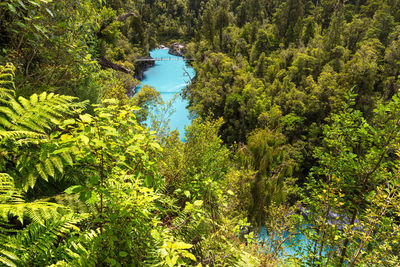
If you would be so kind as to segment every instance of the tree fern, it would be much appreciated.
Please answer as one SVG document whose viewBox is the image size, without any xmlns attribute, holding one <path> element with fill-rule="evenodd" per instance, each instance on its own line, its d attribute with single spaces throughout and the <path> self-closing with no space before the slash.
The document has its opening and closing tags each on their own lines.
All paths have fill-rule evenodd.
<svg viewBox="0 0 400 267">
<path fill-rule="evenodd" d="M 71 165 L 72 161 L 68 145 L 59 143 L 58 137 L 53 134 L 54 130 L 58 130 L 63 120 L 79 113 L 85 106 L 86 102 L 76 102 L 77 98 L 69 96 L 58 95 L 44 92 L 40 94 L 34 94 L 28 98 L 20 97 L 16 98 L 14 93 L 15 87 L 13 82 L 15 69 L 13 65 L 9 64 L 0 67 L 0 148 L 8 152 L 4 154 L 3 160 L 5 161 L 6 168 L 0 166 L 0 171 L 6 172 L 10 174 L 15 178 L 18 185 L 26 190 L 30 187 L 34 186 L 39 177 L 47 181 L 49 177 L 61 177 L 63 173 L 65 165 Z"/>
<path fill-rule="evenodd" d="M 9 237 L 4 241 L 8 244 L 14 244 L 16 245 L 2 250 L 5 251 L 8 249 L 7 253 L 12 254 L 7 257 L 10 261 L 18 266 L 43 266 L 46 264 L 51 263 L 53 259 L 54 251 L 61 242 L 72 232 L 78 232 L 81 230 L 76 225 L 86 217 L 71 214 L 61 217 L 54 217 L 50 220 L 47 220 L 44 225 L 34 223 L 30 224 L 24 230 L 18 231 L 16 235 Z M 3 252 L 2 256 L 4 259 L 7 254 Z M 11 255 L 16 255 L 15 259 L 10 258 Z"/>
<path fill-rule="evenodd" d="M 76 103 L 77 98 L 69 96 L 57 95 L 53 93 L 48 94 L 44 92 L 39 95 L 35 94 L 28 99 L 21 97 L 17 99 L 10 97 L 3 106 L 0 107 L 0 113 L 4 119 L 0 121 L 0 130 L 13 131 L 31 131 L 39 133 L 48 133 L 52 128 L 58 124 L 59 120 L 63 118 L 67 115 L 71 115 L 78 109 L 84 107 L 84 103 Z"/>
<path fill-rule="evenodd" d="M 56 266 L 77 266 L 87 267 L 96 266 L 96 258 L 93 254 L 95 253 L 93 244 L 95 240 L 100 234 L 99 230 L 89 230 L 80 234 L 76 234 L 67 239 L 56 249 L 55 254 L 56 258 L 63 259 L 56 263 L 60 265 L 53 265 Z"/>
<path fill-rule="evenodd" d="M 71 230 L 79 230 L 74 225 L 87 216 L 83 215 L 76 217 L 71 210 L 59 204 L 41 201 L 26 203 L 23 198 L 23 194 L 14 186 L 13 178 L 9 175 L 4 173 L 0 173 L 0 262 L 7 266 L 17 266 L 19 265 L 28 266 L 27 262 L 29 262 L 36 257 L 44 257 L 54 243 L 58 242 L 60 236 L 64 235 Z M 8 224 L 9 218 L 15 218 L 20 221 L 21 225 L 27 220 L 31 223 L 23 231 L 19 230 L 13 229 L 13 225 Z M 17 234 L 14 236 L 9 236 L 10 231 Z"/>
<path fill-rule="evenodd" d="M 4 173 L 0 173 L 0 222 L 7 222 L 9 217 L 14 217 L 18 220 L 23 224 L 24 222 L 24 218 L 28 219 L 33 222 L 43 225 L 45 221 L 50 219 L 70 212 L 69 209 L 61 205 L 54 203 L 40 201 L 34 202 L 25 202 L 22 193 L 17 189 L 15 187 L 12 177 Z"/>
<path fill-rule="evenodd" d="M 50 138 L 45 142 L 40 140 L 40 145 L 31 149 L 27 149 L 20 153 L 15 163 L 15 168 L 19 178 L 18 183 L 26 190 L 30 187 L 34 186 L 38 178 L 41 178 L 46 181 L 51 177 L 55 179 L 63 177 L 64 167 L 73 163 L 72 158 L 70 154 L 72 149 L 68 143 L 62 143 Z"/>
<path fill-rule="evenodd" d="M 6 99 L 12 98 L 14 95 L 15 86 L 13 80 L 14 76 L 15 68 L 13 65 L 8 63 L 5 67 L 0 65 L 0 102 L 2 102 Z"/>
</svg>

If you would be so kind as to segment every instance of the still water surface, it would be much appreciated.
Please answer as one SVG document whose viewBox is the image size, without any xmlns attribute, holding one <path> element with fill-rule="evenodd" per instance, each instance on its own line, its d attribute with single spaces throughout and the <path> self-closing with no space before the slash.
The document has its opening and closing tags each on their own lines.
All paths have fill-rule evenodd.
<svg viewBox="0 0 400 267">
<path fill-rule="evenodd" d="M 144 72 L 144 79 L 141 80 L 142 85 L 148 85 L 153 87 L 162 94 L 161 96 L 165 102 L 169 101 L 176 95 L 173 105 L 175 112 L 169 117 L 170 121 L 169 125 L 172 131 L 176 129 L 180 132 L 180 138 L 183 140 L 185 130 L 184 127 L 190 124 L 191 120 L 189 117 L 189 113 L 187 109 L 188 101 L 182 98 L 179 94 L 186 86 L 190 84 L 191 80 L 195 75 L 194 69 L 187 65 L 185 61 L 181 60 L 174 60 L 172 61 L 156 61 L 154 66 Z M 168 54 L 168 49 L 156 49 L 149 52 L 152 58 L 175 58 L 179 59 L 179 57 Z"/>
</svg>

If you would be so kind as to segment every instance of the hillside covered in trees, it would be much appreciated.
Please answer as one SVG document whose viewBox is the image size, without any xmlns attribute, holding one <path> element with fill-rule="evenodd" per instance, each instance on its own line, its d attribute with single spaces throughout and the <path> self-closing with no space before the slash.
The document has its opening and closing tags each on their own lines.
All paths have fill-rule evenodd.
<svg viewBox="0 0 400 267">
<path fill-rule="evenodd" d="M 0 2 L 0 266 L 400 266 L 400 0 L 394 0 L 134 0 L 8 0 Z M 165 111 L 169 108 L 154 88 L 145 86 L 135 93 L 147 63 L 136 59 L 149 57 L 149 51 L 163 44 L 177 43 L 185 45 L 186 56 L 197 74 L 183 92 L 193 119 L 182 142 L 178 133 L 165 126 L 167 112 L 151 114 L 153 106 Z M 153 125 L 151 130 L 144 124 L 151 118 Z"/>
</svg>

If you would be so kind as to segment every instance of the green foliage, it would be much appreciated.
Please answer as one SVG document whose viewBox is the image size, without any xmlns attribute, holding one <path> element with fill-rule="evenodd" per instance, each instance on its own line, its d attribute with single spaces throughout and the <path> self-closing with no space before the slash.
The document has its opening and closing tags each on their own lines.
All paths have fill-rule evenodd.
<svg viewBox="0 0 400 267">
<path fill-rule="evenodd" d="M 141 109 L 136 112 L 136 115 L 139 123 L 141 123 L 145 121 L 149 118 L 149 113 L 153 111 L 154 113 L 154 108 L 158 105 L 162 104 L 163 102 L 159 92 L 154 89 L 146 85 L 142 87 L 138 93 L 136 93 L 132 99 L 132 104 L 141 108 Z"/>
<path fill-rule="evenodd" d="M 286 195 L 288 191 L 287 184 L 292 173 L 295 164 L 290 158 L 287 152 L 287 148 L 284 144 L 285 140 L 283 135 L 272 132 L 268 130 L 257 130 L 248 137 L 248 143 L 246 146 L 239 148 L 239 155 L 244 166 L 256 172 L 252 186 L 252 201 L 249 207 L 249 215 L 250 221 L 260 225 L 265 218 L 265 209 L 269 210 L 269 206 L 273 203 L 280 204 L 286 199 Z"/>
<path fill-rule="evenodd" d="M 22 192 L 16 188 L 12 177 L 5 173 L 0 173 L 0 261 L 7 266 L 27 265 L 34 266 L 40 266 L 51 261 L 51 256 L 54 249 L 54 244 L 60 242 L 60 238 L 65 236 L 71 231 L 75 232 L 79 229 L 74 225 L 84 218 L 73 215 L 67 207 L 57 204 L 43 201 L 25 202 Z M 28 227 L 22 230 L 13 229 L 19 227 L 30 222 Z M 11 233 L 16 234 L 12 236 L 7 236 Z"/>
<path fill-rule="evenodd" d="M 185 260 L 183 259 L 187 258 L 196 261 L 196 259 L 194 255 L 187 251 L 193 246 L 190 244 L 188 244 L 180 241 L 176 242 L 175 241 L 171 239 L 172 240 L 165 240 L 163 244 L 159 250 L 159 253 L 162 259 L 157 266 L 170 266 L 168 267 L 177 266 L 182 266 L 186 265 Z"/>
<path fill-rule="evenodd" d="M 0 169 L 0 237 L 1 241 L 0 254 L 0 261 L 8 266 L 40 264 L 38 261 L 49 262 L 50 258 L 46 255 L 55 242 L 59 242 L 59 237 L 68 233 L 74 226 L 80 218 L 73 218 L 69 209 L 61 205 L 42 201 L 26 202 L 21 187 L 34 186 L 38 177 L 47 180 L 48 176 L 54 176 L 55 167 L 63 174 L 62 161 L 57 156 L 43 157 L 42 149 L 37 149 L 37 145 L 41 144 L 44 148 L 56 145 L 56 141 L 51 135 L 59 124 L 59 120 L 75 113 L 84 107 L 84 103 L 74 103 L 75 98 L 43 93 L 39 96 L 34 93 L 29 100 L 21 97 L 16 100 L 13 81 L 14 75 L 14 66 L 10 64 L 0 68 L 1 89 L 3 96 L 1 103 L 1 149 L 2 153 Z M 29 223 L 29 227 L 21 231 L 16 229 Z M 14 177 L 21 181 L 16 186 Z M 6 233 L 17 233 L 13 238 Z"/>
<path fill-rule="evenodd" d="M 40 133 L 45 133 L 50 131 L 57 121 L 57 120 L 68 114 L 72 113 L 74 108 L 81 107 L 78 105 L 70 104 L 77 98 L 55 95 L 52 93 L 48 94 L 44 91 L 41 95 L 34 94 L 28 99 L 19 96 L 18 100 L 14 99 L 10 99 L 7 103 L 7 105 L 2 106 L 1 111 L 3 119 L 0 126 L 2 131 L 30 131 Z M 29 117 L 25 115 L 29 113 Z"/>
<path fill-rule="evenodd" d="M 3 99 L 8 99 L 13 97 L 15 88 L 14 81 L 15 69 L 14 65 L 8 63 L 4 66 L 0 66 L 0 97 Z"/>
<path fill-rule="evenodd" d="M 303 216 L 298 214 L 299 210 L 299 206 L 297 205 L 290 206 L 283 204 L 278 205 L 273 202 L 267 210 L 266 208 L 267 218 L 265 222 L 265 230 L 263 239 L 256 242 L 259 245 L 262 252 L 264 264 L 290 266 L 291 262 L 287 254 L 287 248 L 291 249 L 295 251 L 300 250 L 301 252 L 301 247 L 299 248 L 296 246 L 303 246 L 303 244 L 299 244 L 298 240 L 298 236 L 300 233 L 299 225 L 304 224 Z M 268 237 L 264 236 L 268 233 Z"/>
<path fill-rule="evenodd" d="M 262 213 L 270 214 L 269 204 L 284 200 L 284 192 L 289 191 L 288 202 L 292 203 L 300 197 L 296 193 L 297 186 L 304 187 L 303 196 L 312 226 L 306 231 L 311 241 L 305 264 L 316 265 L 321 264 L 332 265 L 393 264 L 396 258 L 398 224 L 396 220 L 397 186 L 395 147 L 397 143 L 398 124 L 394 118 L 397 114 L 398 70 L 398 14 L 392 10 L 398 3 L 382 1 L 368 1 L 363 3 L 324 1 L 318 3 L 299 1 L 230 1 L 229 9 L 236 20 L 231 20 L 231 25 L 223 31 L 223 46 L 218 46 L 217 33 L 209 7 L 218 8 L 211 0 L 204 10 L 199 40 L 189 45 L 190 53 L 196 57 L 194 64 L 197 74 L 195 83 L 185 92 L 189 99 L 191 112 L 204 119 L 213 114 L 214 118 L 224 118 L 220 133 L 223 140 L 229 144 L 244 143 L 238 146 L 246 157 L 240 157 L 248 173 L 235 169 L 230 172 L 227 186 L 237 195 L 234 199 L 235 212 L 244 214 L 243 207 L 238 207 L 238 202 L 250 208 L 257 203 L 258 223 L 264 223 Z M 271 179 L 274 173 L 279 176 L 282 157 L 278 157 L 278 151 L 283 151 L 291 165 L 287 174 L 282 170 L 281 179 Z M 352 104 L 346 104 L 346 95 L 351 87 L 356 94 L 351 99 Z M 264 161 L 272 165 L 261 164 L 263 157 L 254 155 L 267 155 Z M 372 240 L 368 233 L 376 234 L 376 244 Z M 255 214 L 253 207 L 248 214 L 250 218 Z M 295 187 L 288 186 L 298 178 Z M 272 140 L 282 140 L 273 146 Z M 386 236 L 392 230 L 393 237 Z"/>
<path fill-rule="evenodd" d="M 0 41 L 2 49 L 0 53 L 0 63 L 13 62 L 17 67 L 15 83 L 19 95 L 27 96 L 45 91 L 75 96 L 83 100 L 87 99 L 95 103 L 99 102 L 104 92 L 110 89 L 107 85 L 112 71 L 101 71 L 98 64 L 100 58 L 106 57 L 111 62 L 116 61 L 116 63 L 130 70 L 134 69 L 133 64 L 137 53 L 143 53 L 143 51 L 132 50 L 132 45 L 127 42 L 128 32 L 121 33 L 123 21 L 117 20 L 117 11 L 111 8 L 106 7 L 104 1 L 93 1 L 89 0 L 67 3 L 55 1 L 40 1 L 20 0 L 1 4 L 0 23 L 0 36 L 8 36 Z M 128 78 L 124 77 L 124 88 L 125 92 L 134 85 L 127 80 L 134 80 L 130 73 Z M 128 44 L 128 47 L 117 48 L 121 44 Z M 122 53 L 116 53 L 120 48 Z M 117 77 L 113 77 L 114 82 Z"/>
<path fill-rule="evenodd" d="M 332 264 L 340 264 L 347 263 L 352 266 L 360 264 L 370 264 L 378 262 L 388 264 L 392 259 L 392 249 L 397 250 L 398 236 L 398 228 L 392 215 L 398 213 L 398 203 L 400 196 L 397 191 L 399 182 L 398 171 L 398 157 L 392 154 L 398 148 L 399 138 L 398 130 L 399 124 L 398 115 L 399 96 L 394 96 L 393 101 L 385 105 L 381 105 L 375 110 L 376 120 L 370 124 L 363 118 L 361 113 L 353 108 L 355 96 L 350 94 L 348 98 L 348 102 L 341 113 L 332 115 L 330 126 L 326 126 L 324 132 L 324 139 L 325 149 L 316 149 L 316 155 L 319 159 L 320 166 L 313 171 L 311 180 L 307 188 L 311 198 L 305 198 L 306 204 L 311 208 L 310 213 L 316 229 L 308 233 L 312 241 L 309 253 L 306 258 L 307 262 L 322 262 Z M 321 175 L 324 179 L 315 179 Z M 334 219 L 331 214 L 336 214 Z"/>
<path fill-rule="evenodd" d="M 19 184 L 26 190 L 30 187 L 34 187 L 36 180 L 40 177 L 45 180 L 56 175 L 56 169 L 61 175 L 63 172 L 63 165 L 72 164 L 70 157 L 68 148 L 61 146 L 56 143 L 57 135 L 53 134 L 63 119 L 67 116 L 71 116 L 75 114 L 85 106 L 85 103 L 77 103 L 76 98 L 72 97 L 43 92 L 41 95 L 34 94 L 28 99 L 22 97 L 16 98 L 10 94 L 0 102 L 0 135 L 2 148 L 8 152 L 2 156 L 1 171 L 6 171 L 17 179 Z M 1 74 L 1 80 L 10 87 L 13 88 L 13 66 L 9 64 L 6 68 L 2 67 Z M 37 145 L 38 143 L 42 144 L 38 149 Z M 25 149 L 20 151 L 23 146 Z"/>
<path fill-rule="evenodd" d="M 74 225 L 83 219 L 70 215 L 69 215 L 58 218 L 54 216 L 51 220 L 47 220 L 45 224 L 43 225 L 33 223 L 23 230 L 18 232 L 15 237 L 10 237 L 6 242 L 16 245 L 16 254 L 20 256 L 17 262 L 18 265 L 43 266 L 43 264 L 47 264 L 52 261 L 52 257 L 55 249 L 54 245 L 60 242 L 60 238 L 64 238 L 70 234 L 80 230 Z"/>
<path fill-rule="evenodd" d="M 297 265 L 394 265 L 398 262 L 399 242 L 398 148 L 399 64 L 399 1 L 367 1 L 237 0 L 99 1 L 85 0 L 79 1 L 13 0 L 0 3 L 0 120 L 0 262 L 10 266 L 58 266 L 137 265 L 172 266 L 201 264 L 205 266 Z M 185 92 L 193 116 L 197 118 L 187 130 L 185 143 L 165 126 L 171 103 L 161 104 L 158 92 L 145 87 L 130 100 L 127 96 L 139 83 L 132 74 L 141 72 L 146 65 L 134 61 L 161 43 L 177 42 L 186 43 L 197 74 L 194 82 Z M 303 257 L 293 261 L 283 260 L 284 232 L 296 233 L 300 228 L 309 239 Z M 270 239 L 263 256 L 245 217 L 255 224 L 266 225 Z M 309 220 L 305 230 L 299 216 L 292 216 L 296 209 L 289 206 L 298 200 L 297 187 L 303 187 L 302 200 Z M 85 98 L 96 104 L 107 98 L 116 98 L 91 107 L 83 114 Z M 156 133 L 150 133 L 140 124 L 151 119 Z M 110 69 L 99 70 L 103 67 L 118 66 L 126 70 L 123 74 Z M 356 96 L 345 96 L 352 87 Z M 68 189 L 69 195 L 53 195 Z"/>
<path fill-rule="evenodd" d="M 289 0 L 287 1 L 282 1 L 274 16 L 276 21 L 277 33 L 281 40 L 288 44 L 295 41 L 299 37 L 302 21 L 304 14 L 304 5 L 302 0 Z"/>
<path fill-rule="evenodd" d="M 87 201 L 96 207 L 95 221 L 100 229 L 100 234 L 94 244 L 94 248 L 97 253 L 96 260 L 98 264 L 116 265 L 121 264 L 136 265 L 145 260 L 150 250 L 156 244 L 150 230 L 159 223 L 152 213 L 156 210 L 155 202 L 161 201 L 159 195 L 153 191 L 152 187 L 158 188 L 162 182 L 161 178 L 156 173 L 154 158 L 161 148 L 154 140 L 154 137 L 139 126 L 133 112 L 138 108 L 130 106 L 119 106 L 116 101 L 108 100 L 101 106 L 96 107 L 94 116 L 87 114 L 80 115 L 78 119 L 70 122 L 65 128 L 67 132 L 61 137 L 66 142 L 80 148 L 74 151 L 75 165 L 87 179 L 83 184 L 73 186 L 66 190 L 67 193 L 79 193 L 81 200 Z"/>
<path fill-rule="evenodd" d="M 237 170 L 230 160 L 232 153 L 223 145 L 221 140 L 218 136 L 218 130 L 223 121 L 209 118 L 205 121 L 196 118 L 191 126 L 187 128 L 184 144 L 180 141 L 176 135 L 165 139 L 164 149 L 159 169 L 165 178 L 166 185 L 164 190 L 166 194 L 172 196 L 181 210 L 173 220 L 171 230 L 185 242 L 193 244 L 192 252 L 202 265 L 233 265 L 248 264 L 248 266 L 256 266 L 257 259 L 252 256 L 250 247 L 241 247 L 243 241 L 238 238 L 240 233 L 231 231 L 238 225 L 239 220 L 245 218 L 244 204 L 241 200 L 248 201 L 244 192 L 241 196 L 234 194 L 242 190 L 235 177 L 248 179 L 253 175 L 241 170 Z"/>
<path fill-rule="evenodd" d="M 166 146 L 166 150 L 164 154 L 166 164 L 161 171 L 166 178 L 168 191 L 177 193 L 178 199 L 182 199 L 182 204 L 185 204 L 184 200 L 205 200 L 206 207 L 208 204 L 211 210 L 217 208 L 218 195 L 220 192 L 219 185 L 223 178 L 229 166 L 229 152 L 220 139 L 217 134 L 220 126 L 223 120 L 209 120 L 202 123 L 200 119 L 193 121 L 192 125 L 186 129 L 185 139 L 185 143 L 181 145 L 180 141 L 172 139 Z"/>
</svg>

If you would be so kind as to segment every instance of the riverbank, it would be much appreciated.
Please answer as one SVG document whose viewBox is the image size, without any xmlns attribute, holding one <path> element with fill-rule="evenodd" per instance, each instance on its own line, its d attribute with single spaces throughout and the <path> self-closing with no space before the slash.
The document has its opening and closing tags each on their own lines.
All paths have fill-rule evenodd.
<svg viewBox="0 0 400 267">
<path fill-rule="evenodd" d="M 154 66 L 155 64 L 155 62 L 153 61 L 140 61 L 135 64 L 135 71 L 134 78 L 140 80 L 142 80 L 144 77 L 144 72 L 149 68 Z"/>
<path fill-rule="evenodd" d="M 137 61 L 135 65 L 134 78 L 140 81 L 144 79 L 144 74 L 147 70 L 155 65 L 155 62 L 153 61 Z M 127 95 L 129 98 L 134 96 L 136 92 L 136 89 L 141 85 L 135 85 L 137 86 L 133 86 L 127 90 Z"/>
<path fill-rule="evenodd" d="M 185 46 L 178 43 L 173 43 L 169 48 L 168 53 L 171 55 L 182 57 L 184 57 L 186 52 Z"/>
</svg>

